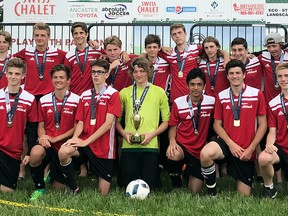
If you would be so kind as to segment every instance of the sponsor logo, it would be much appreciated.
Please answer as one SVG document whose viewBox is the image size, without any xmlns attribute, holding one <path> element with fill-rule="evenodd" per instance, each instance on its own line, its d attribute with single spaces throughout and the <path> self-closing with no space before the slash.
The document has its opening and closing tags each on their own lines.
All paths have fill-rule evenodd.
<svg viewBox="0 0 288 216">
<path fill-rule="evenodd" d="M 110 7 L 105 7 L 101 10 L 104 12 L 106 12 L 105 14 L 105 18 L 111 20 L 113 20 L 121 17 L 128 16 L 130 15 L 128 11 L 127 10 L 127 6 L 123 4 L 116 4 Z"/>
<path fill-rule="evenodd" d="M 215 9 L 219 6 L 217 2 L 215 1 L 211 3 L 211 7 L 214 9 Z"/>
<path fill-rule="evenodd" d="M 85 106 L 89 106 L 89 103 L 87 102 L 83 105 Z"/>
<path fill-rule="evenodd" d="M 1 104 L 0 109 L 0 110 L 4 110 L 4 108 Z"/>
<path fill-rule="evenodd" d="M 248 109 L 252 109 L 254 107 L 252 105 L 248 106 L 250 105 L 243 105 L 242 108 Z"/>
<path fill-rule="evenodd" d="M 210 117 L 210 113 L 203 113 L 202 112 L 201 117 Z"/>
<path fill-rule="evenodd" d="M 106 106 L 106 102 L 101 101 L 100 100 L 99 105 L 103 105 Z"/>
<path fill-rule="evenodd" d="M 73 113 L 73 111 L 65 110 L 64 109 L 63 113 L 70 114 L 72 115 Z"/>
<path fill-rule="evenodd" d="M 19 107 L 18 106 L 17 111 L 26 112 L 28 110 L 21 108 L 23 107 Z"/>
<path fill-rule="evenodd" d="M 226 111 L 228 109 L 231 109 L 229 105 L 227 105 L 226 107 Z"/>
<path fill-rule="evenodd" d="M 197 8 L 195 7 L 179 6 L 176 6 L 174 7 L 166 7 L 166 12 L 171 13 L 171 12 L 174 13 L 178 14 L 185 13 L 192 13 L 197 11 Z"/>
<path fill-rule="evenodd" d="M 53 112 L 50 108 L 47 112 L 48 113 L 52 113 Z"/>
<path fill-rule="evenodd" d="M 246 74 L 252 74 L 257 73 L 257 70 L 246 70 Z"/>
<path fill-rule="evenodd" d="M 281 111 L 279 111 L 278 116 L 283 115 L 285 114 Z"/>
</svg>

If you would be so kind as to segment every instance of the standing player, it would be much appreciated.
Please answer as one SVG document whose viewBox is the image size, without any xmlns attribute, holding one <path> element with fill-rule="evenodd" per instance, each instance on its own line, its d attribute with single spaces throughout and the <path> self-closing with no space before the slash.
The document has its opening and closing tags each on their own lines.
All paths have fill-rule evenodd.
<svg viewBox="0 0 288 216">
<path fill-rule="evenodd" d="M 104 40 L 104 47 L 107 57 L 108 62 L 109 60 L 110 66 L 110 75 L 108 79 L 107 80 L 108 85 L 110 85 L 117 90 L 120 91 L 124 88 L 129 86 L 132 84 L 132 80 L 130 76 L 128 75 L 129 65 L 131 64 L 131 60 L 136 56 L 132 55 L 128 55 L 128 61 L 124 62 L 121 57 L 122 47 L 122 42 L 117 36 L 113 35 L 108 37 Z"/>
<path fill-rule="evenodd" d="M 114 160 L 116 156 L 115 124 L 117 117 L 119 117 L 121 113 L 121 106 L 119 94 L 115 89 L 105 83 L 107 78 L 109 77 L 109 63 L 105 60 L 98 59 L 90 63 L 92 69 L 91 78 L 93 81 L 93 88 L 82 93 L 76 116 L 77 124 L 72 139 L 68 140 L 66 144 L 62 145 L 59 151 L 59 159 L 62 167 L 66 185 L 76 194 L 79 190 L 74 175 L 72 160 L 71 156 L 79 156 L 79 152 L 86 155 L 88 159 L 91 172 L 99 177 L 98 188 L 102 195 L 106 195 L 109 193 L 113 170 Z"/>
<path fill-rule="evenodd" d="M 262 84 L 262 67 L 257 57 L 254 57 L 251 59 L 248 58 L 248 45 L 246 39 L 239 37 L 235 37 L 231 43 L 232 56 L 236 59 L 242 61 L 245 65 L 245 71 L 246 69 L 245 78 L 245 84 L 246 84 L 250 86 L 261 90 Z"/>
<path fill-rule="evenodd" d="M 6 65 L 6 74 L 8 85 L 4 88 L 0 89 L 0 96 L 1 106 L 4 109 L 0 109 L 1 126 L 0 137 L 0 191 L 5 192 L 12 192 L 16 189 L 20 164 L 21 162 L 21 155 L 23 151 L 24 131 L 27 121 L 32 122 L 37 122 L 37 108 L 35 98 L 33 95 L 24 90 L 20 86 L 21 80 L 24 79 L 26 66 L 22 60 L 18 58 L 13 58 L 8 61 Z"/>
<path fill-rule="evenodd" d="M 202 43 L 202 48 L 204 51 L 204 53 L 201 60 L 199 64 L 199 68 L 206 74 L 206 81 L 205 92 L 206 94 L 214 97 L 221 91 L 229 87 L 229 82 L 227 78 L 223 64 L 224 61 L 222 53 L 220 51 L 220 46 L 219 42 L 216 38 L 209 36 L 207 37 L 206 37 Z"/>
<path fill-rule="evenodd" d="M 63 143 L 67 141 L 67 139 L 72 137 L 74 130 L 76 112 L 79 101 L 79 96 L 69 91 L 68 91 L 71 78 L 71 73 L 68 67 L 61 65 L 57 65 L 52 68 L 50 74 L 52 81 L 54 91 L 46 95 L 41 98 L 38 107 L 38 123 L 39 121 L 38 129 L 39 145 L 35 145 L 32 149 L 30 155 L 30 171 L 36 190 L 31 196 L 30 201 L 34 201 L 44 194 L 45 190 L 44 175 L 44 169 L 47 164 L 51 162 L 50 176 L 53 181 L 53 187 L 58 188 L 63 187 L 64 182 L 63 177 L 61 174 L 60 165 L 58 157 L 58 151 Z"/>
<path fill-rule="evenodd" d="M 201 173 L 200 156 L 200 152 L 206 142 L 211 121 L 213 117 L 215 98 L 210 96 L 204 95 L 203 92 L 206 82 L 206 78 L 204 73 L 199 68 L 195 68 L 188 73 L 186 81 L 190 94 L 177 98 L 174 102 L 172 106 L 171 116 L 169 122 L 170 127 L 169 132 L 169 146 L 167 150 L 167 156 L 169 160 L 181 161 L 185 162 L 189 176 L 188 188 L 190 189 L 195 193 L 200 193 L 204 179 Z"/>
<path fill-rule="evenodd" d="M 275 198 L 277 194 L 276 188 L 273 183 L 274 170 L 282 169 L 287 173 L 288 157 L 288 108 L 287 104 L 288 98 L 288 63 L 282 63 L 284 64 L 279 64 L 276 68 L 277 81 L 281 89 L 281 93 L 269 102 L 268 113 L 268 122 L 269 132 L 267 136 L 266 148 L 259 156 L 259 163 L 261 171 L 264 181 L 264 187 L 263 196 L 267 198 Z"/>
<path fill-rule="evenodd" d="M 87 25 L 82 22 L 76 22 L 72 24 L 71 31 L 72 36 L 76 47 L 67 53 L 65 59 L 65 65 L 69 67 L 71 71 L 72 77 L 71 76 L 70 90 L 74 93 L 80 95 L 85 91 L 92 88 L 93 84 L 91 77 L 91 70 L 90 63 L 95 60 L 99 58 L 101 54 L 100 49 L 96 49 L 92 48 L 87 44 L 88 30 Z"/>
<path fill-rule="evenodd" d="M 12 42 L 12 38 L 10 33 L 6 31 L 2 31 L 1 29 L 0 34 L 0 89 L 6 87 L 7 85 L 7 79 L 5 74 L 6 70 L 6 66 L 8 61 L 11 57 L 8 53 L 10 46 L 11 48 Z"/>
<path fill-rule="evenodd" d="M 202 172 L 205 179 L 209 195 L 216 195 L 216 183 L 215 160 L 227 159 L 227 165 L 228 173 L 237 180 L 237 190 L 240 194 L 248 196 L 252 191 L 252 187 L 254 171 L 255 149 L 264 135 L 267 128 L 266 117 L 266 103 L 263 95 L 260 90 L 244 84 L 245 72 L 245 66 L 240 60 L 231 60 L 226 67 L 227 77 L 230 83 L 230 87 L 219 93 L 215 104 L 214 125 L 214 129 L 218 137 L 205 145 L 200 154 Z"/>
<path fill-rule="evenodd" d="M 152 78 L 153 70 L 153 66 L 146 58 L 140 57 L 132 60 L 130 74 L 135 81 L 135 84 L 123 89 L 120 93 L 122 108 L 125 115 L 121 117 L 125 119 L 125 127 L 123 128 L 119 120 L 116 125 L 117 130 L 124 139 L 120 158 L 120 166 L 118 182 L 121 187 L 126 187 L 130 181 L 140 178 L 147 182 L 150 188 L 155 188 L 155 183 L 156 173 L 158 166 L 158 141 L 157 136 L 167 129 L 170 114 L 168 102 L 168 99 L 163 89 L 150 83 L 148 80 Z M 136 131 L 135 127 L 137 128 L 136 124 L 139 124 L 139 135 Z M 137 141 L 134 142 L 132 137 L 137 137 Z M 159 125 L 160 113 L 162 122 Z"/>
</svg>

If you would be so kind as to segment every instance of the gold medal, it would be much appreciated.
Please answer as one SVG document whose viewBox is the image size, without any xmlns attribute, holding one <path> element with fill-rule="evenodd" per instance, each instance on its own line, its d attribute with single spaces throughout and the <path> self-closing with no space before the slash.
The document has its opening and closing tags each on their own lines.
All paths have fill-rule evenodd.
<svg viewBox="0 0 288 216">
<path fill-rule="evenodd" d="M 12 126 L 12 121 L 7 121 L 7 124 L 6 124 L 8 128 L 11 128 Z"/>
<path fill-rule="evenodd" d="M 183 78 L 183 72 L 181 71 L 178 72 L 178 77 L 181 78 Z"/>
<path fill-rule="evenodd" d="M 95 125 L 96 123 L 96 119 L 90 119 L 90 125 Z"/>
<path fill-rule="evenodd" d="M 234 125 L 235 127 L 239 127 L 240 125 L 240 120 L 235 120 L 234 118 Z"/>
<path fill-rule="evenodd" d="M 60 124 L 58 122 L 55 126 L 56 130 L 60 130 Z"/>
</svg>

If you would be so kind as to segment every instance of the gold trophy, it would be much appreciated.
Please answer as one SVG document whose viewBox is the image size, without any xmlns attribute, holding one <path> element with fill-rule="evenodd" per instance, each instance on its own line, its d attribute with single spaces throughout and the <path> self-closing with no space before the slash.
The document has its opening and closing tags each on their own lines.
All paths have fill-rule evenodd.
<svg viewBox="0 0 288 216">
<path fill-rule="evenodd" d="M 141 144 L 145 137 L 144 135 L 139 135 L 138 130 L 142 124 L 143 123 L 143 119 L 140 115 L 139 113 L 140 101 L 136 100 L 135 103 L 135 108 L 133 116 L 131 118 L 132 124 L 136 130 L 136 133 L 134 135 L 130 135 L 130 142 L 133 144 Z"/>
</svg>

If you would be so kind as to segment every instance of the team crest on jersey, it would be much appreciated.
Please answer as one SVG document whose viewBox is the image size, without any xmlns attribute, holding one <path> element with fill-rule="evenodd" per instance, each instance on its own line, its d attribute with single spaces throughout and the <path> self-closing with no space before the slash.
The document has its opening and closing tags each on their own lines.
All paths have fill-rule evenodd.
<svg viewBox="0 0 288 216">
<path fill-rule="evenodd" d="M 25 109 L 21 106 L 19 106 L 21 107 L 17 106 L 17 111 L 24 112 L 28 111 Z"/>
<path fill-rule="evenodd" d="M 52 58 L 47 57 L 46 61 L 49 62 L 53 62 L 53 64 L 55 60 Z"/>
<path fill-rule="evenodd" d="M 226 107 L 226 111 L 228 109 L 231 109 L 229 105 L 227 105 Z"/>
<path fill-rule="evenodd" d="M 202 113 L 201 111 L 201 117 L 210 117 L 210 113 Z"/>
</svg>

